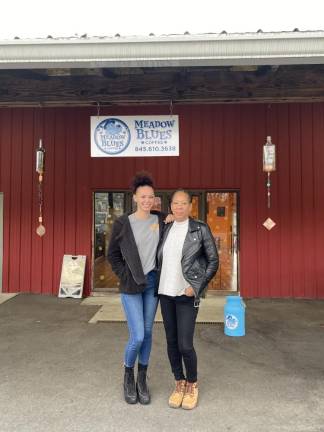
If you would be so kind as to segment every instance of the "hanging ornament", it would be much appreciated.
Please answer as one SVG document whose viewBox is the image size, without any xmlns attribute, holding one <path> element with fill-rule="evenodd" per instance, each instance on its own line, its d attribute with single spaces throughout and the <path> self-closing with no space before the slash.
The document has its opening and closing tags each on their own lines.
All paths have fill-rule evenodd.
<svg viewBox="0 0 324 432">
<path fill-rule="evenodd" d="M 38 174 L 38 197 L 39 211 L 39 215 L 38 219 L 39 225 L 36 230 L 36 232 L 41 238 L 45 234 L 46 230 L 42 222 L 43 222 L 42 210 L 43 204 L 43 179 L 45 163 L 45 150 L 42 145 L 42 139 L 39 139 L 39 146 L 36 152 L 36 171 Z"/>
<path fill-rule="evenodd" d="M 276 169 L 276 158 L 275 145 L 271 143 L 273 142 L 271 140 L 271 136 L 267 136 L 266 142 L 264 146 L 263 147 L 263 171 L 267 173 L 267 184 L 266 182 L 267 190 L 267 203 L 269 209 L 271 206 L 271 172 L 274 172 Z"/>
<path fill-rule="evenodd" d="M 267 206 L 269 210 L 271 206 L 271 172 L 274 172 L 276 169 L 276 153 L 275 146 L 276 145 L 272 144 L 271 136 L 267 136 L 265 145 L 263 147 L 263 171 L 267 173 L 266 187 L 267 191 Z M 263 224 L 266 229 L 271 230 L 276 224 L 272 219 L 268 218 Z"/>
</svg>

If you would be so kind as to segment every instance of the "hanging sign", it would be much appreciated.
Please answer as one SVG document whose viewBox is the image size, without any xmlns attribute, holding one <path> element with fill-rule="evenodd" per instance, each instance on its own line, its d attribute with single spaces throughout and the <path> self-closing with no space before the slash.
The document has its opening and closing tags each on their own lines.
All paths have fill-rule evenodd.
<svg viewBox="0 0 324 432">
<path fill-rule="evenodd" d="M 178 115 L 166 116 L 91 116 L 91 157 L 115 157 L 172 156 L 179 156 L 179 136 Z"/>
</svg>

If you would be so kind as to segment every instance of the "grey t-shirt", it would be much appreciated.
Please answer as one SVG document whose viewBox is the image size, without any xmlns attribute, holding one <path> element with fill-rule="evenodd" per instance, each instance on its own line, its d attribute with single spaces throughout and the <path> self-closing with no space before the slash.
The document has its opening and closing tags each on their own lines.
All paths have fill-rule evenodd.
<svg viewBox="0 0 324 432">
<path fill-rule="evenodd" d="M 129 217 L 130 224 L 133 232 L 141 261 L 143 269 L 145 275 L 155 268 L 156 262 L 156 255 L 157 247 L 159 240 L 159 223 L 157 215 L 150 214 L 147 219 L 139 219 L 132 213 Z"/>
</svg>

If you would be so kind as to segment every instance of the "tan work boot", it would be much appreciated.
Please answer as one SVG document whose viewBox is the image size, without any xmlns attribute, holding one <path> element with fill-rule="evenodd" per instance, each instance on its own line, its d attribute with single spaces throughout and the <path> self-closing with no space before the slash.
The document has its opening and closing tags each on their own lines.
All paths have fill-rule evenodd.
<svg viewBox="0 0 324 432">
<path fill-rule="evenodd" d="M 185 392 L 186 386 L 186 380 L 177 380 L 175 385 L 175 389 L 172 393 L 169 399 L 169 406 L 173 408 L 178 408 L 181 406 Z"/>
<path fill-rule="evenodd" d="M 188 410 L 194 409 L 197 405 L 198 401 L 198 386 L 197 382 L 193 383 L 191 383 L 187 382 L 186 388 L 185 390 L 185 394 L 183 398 L 182 404 L 182 408 Z"/>
</svg>

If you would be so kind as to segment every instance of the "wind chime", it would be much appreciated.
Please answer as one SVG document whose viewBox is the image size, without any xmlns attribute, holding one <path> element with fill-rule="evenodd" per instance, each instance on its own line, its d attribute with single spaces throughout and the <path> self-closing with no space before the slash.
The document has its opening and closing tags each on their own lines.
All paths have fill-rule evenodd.
<svg viewBox="0 0 324 432">
<path fill-rule="evenodd" d="M 46 230 L 42 222 L 43 222 L 42 209 L 43 211 L 43 179 L 45 163 L 45 150 L 42 144 L 42 139 L 39 139 L 39 146 L 36 152 L 36 171 L 38 174 L 38 197 L 39 211 L 39 215 L 38 220 L 39 224 L 35 232 L 41 237 L 45 234 Z"/>
<path fill-rule="evenodd" d="M 271 205 L 271 173 L 276 170 L 276 155 L 275 146 L 276 145 L 272 144 L 271 136 L 267 136 L 265 145 L 263 147 L 263 171 L 267 173 L 266 187 L 267 189 L 267 208 L 270 209 Z M 263 224 L 269 231 L 277 224 L 269 217 Z"/>
</svg>

